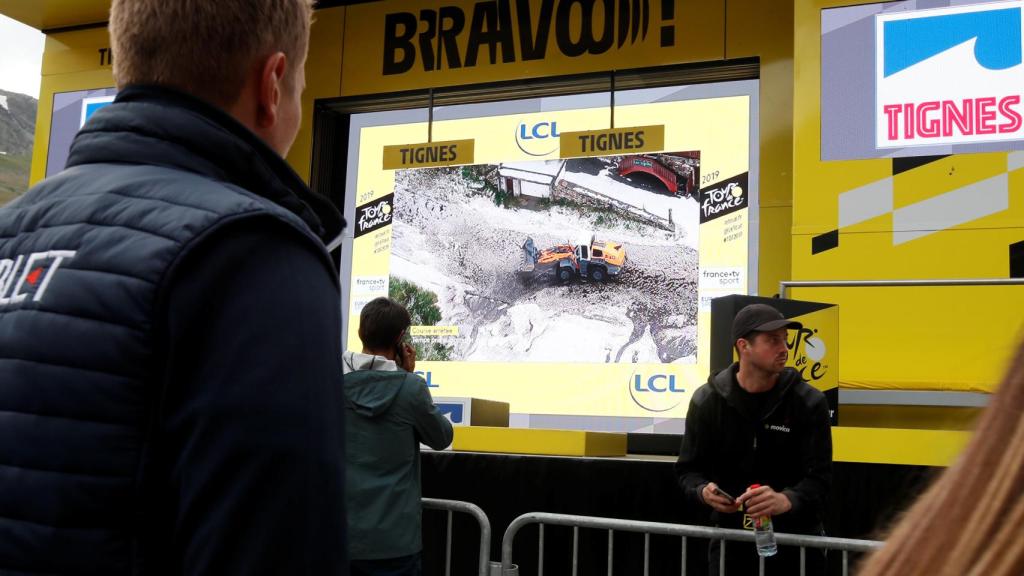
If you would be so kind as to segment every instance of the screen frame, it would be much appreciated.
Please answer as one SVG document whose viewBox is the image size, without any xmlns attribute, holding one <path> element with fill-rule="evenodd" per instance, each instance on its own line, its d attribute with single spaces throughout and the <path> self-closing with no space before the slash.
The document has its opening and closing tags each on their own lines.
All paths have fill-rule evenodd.
<svg viewBox="0 0 1024 576">
<path fill-rule="evenodd" d="M 352 221 L 354 205 L 350 207 L 346 193 L 356 176 L 347 172 L 352 153 L 358 155 L 358 143 L 350 141 L 360 128 L 374 125 L 361 123 L 359 116 L 376 111 L 394 116 L 386 124 L 454 119 L 446 112 L 464 105 L 484 104 L 497 101 L 520 100 L 525 93 L 528 99 L 605 93 L 613 103 L 616 94 L 643 88 L 694 87 L 704 84 L 726 85 L 731 81 L 755 81 L 752 88 L 741 94 L 750 97 L 749 139 L 749 165 L 751 178 L 758 183 L 760 164 L 759 113 L 759 60 L 754 58 L 709 65 L 666 66 L 648 69 L 499 83 L 432 90 L 421 90 L 364 97 L 318 100 L 314 109 L 314 132 L 311 165 L 311 189 L 326 196 L 345 214 L 349 227 L 345 232 L 341 250 L 334 254 L 342 287 L 343 334 L 349 334 L 349 292 L 352 280 L 352 268 L 343 262 L 342 254 L 350 254 L 353 240 Z M 747 279 L 747 294 L 757 294 L 758 282 L 760 227 L 760 206 L 755 193 L 748 210 L 749 225 Z M 427 141 L 425 133 L 410 136 L 410 140 Z M 578 429 L 612 431 L 606 428 L 582 426 Z M 677 418 L 680 429 L 684 419 Z"/>
</svg>

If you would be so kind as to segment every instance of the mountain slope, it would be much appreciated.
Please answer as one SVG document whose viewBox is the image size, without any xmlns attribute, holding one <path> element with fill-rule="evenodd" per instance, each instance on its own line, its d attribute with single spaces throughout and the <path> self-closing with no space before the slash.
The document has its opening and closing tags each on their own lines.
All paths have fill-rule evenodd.
<svg viewBox="0 0 1024 576">
<path fill-rule="evenodd" d="M 4 204 L 26 190 L 28 184 L 34 136 L 37 107 L 38 103 L 36 99 L 25 95 L 0 90 L 0 205 Z"/>
</svg>

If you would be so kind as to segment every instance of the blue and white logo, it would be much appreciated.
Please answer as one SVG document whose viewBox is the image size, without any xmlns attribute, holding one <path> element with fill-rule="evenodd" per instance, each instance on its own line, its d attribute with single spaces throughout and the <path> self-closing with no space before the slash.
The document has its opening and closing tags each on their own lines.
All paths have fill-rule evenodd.
<svg viewBox="0 0 1024 576">
<path fill-rule="evenodd" d="M 462 403 L 435 403 L 435 405 L 438 409 L 439 413 L 449 419 L 452 424 L 464 424 L 464 413 L 465 405 Z"/>
<path fill-rule="evenodd" d="M 86 98 L 82 100 L 81 116 L 79 129 L 97 112 L 97 111 L 106 106 L 114 102 L 115 96 L 111 95 L 112 96 L 106 96 Z"/>
<path fill-rule="evenodd" d="M 630 397 L 636 405 L 649 412 L 661 413 L 668 412 L 680 406 L 688 398 L 685 394 L 687 390 L 675 374 L 649 374 L 633 373 L 628 381 Z"/>
<path fill-rule="evenodd" d="M 560 136 L 557 121 L 542 121 L 536 122 L 530 121 L 528 122 L 520 122 L 517 126 L 515 136 L 517 145 L 521 151 L 531 156 L 540 157 L 548 156 L 557 152 L 560 147 Z"/>
<path fill-rule="evenodd" d="M 881 148 L 942 145 L 1017 140 L 1023 138 L 1021 101 L 1024 88 L 1024 74 L 1022 32 L 1022 0 L 915 11 L 881 13 L 875 17 L 876 41 L 876 147 Z"/>
</svg>

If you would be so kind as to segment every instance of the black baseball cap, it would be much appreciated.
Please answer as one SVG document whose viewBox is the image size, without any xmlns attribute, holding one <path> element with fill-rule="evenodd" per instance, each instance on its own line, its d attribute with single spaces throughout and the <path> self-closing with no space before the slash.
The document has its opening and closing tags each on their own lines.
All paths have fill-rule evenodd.
<svg viewBox="0 0 1024 576">
<path fill-rule="evenodd" d="M 802 329 L 802 323 L 785 318 L 781 312 L 768 304 L 751 304 L 741 309 L 734 318 L 732 328 L 732 338 L 733 342 L 748 335 L 752 332 L 764 332 L 776 330 L 780 328 L 795 329 Z"/>
</svg>

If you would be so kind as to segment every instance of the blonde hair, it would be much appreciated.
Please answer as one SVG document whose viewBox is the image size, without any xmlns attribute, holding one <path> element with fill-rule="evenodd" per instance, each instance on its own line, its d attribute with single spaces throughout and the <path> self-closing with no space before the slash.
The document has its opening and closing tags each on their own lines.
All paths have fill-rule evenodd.
<svg viewBox="0 0 1024 576">
<path fill-rule="evenodd" d="M 112 0 L 109 29 L 113 54 L 113 73 L 119 89 L 131 84 L 150 84 L 174 87 L 222 106 L 230 105 L 238 99 L 248 72 L 264 58 L 279 51 L 286 55 L 290 67 L 286 81 L 292 81 L 296 70 L 304 61 L 312 18 L 313 0 Z"/>
<path fill-rule="evenodd" d="M 959 460 L 942 475 L 908 511 L 893 531 L 884 548 L 865 561 L 859 576 L 891 575 L 1016 576 L 1024 574 L 1024 539 L 1020 535 L 1024 520 L 1024 498 L 1020 495 L 1024 486 L 1024 345 L 1022 345 L 1001 385 L 981 417 L 974 435 Z"/>
</svg>

